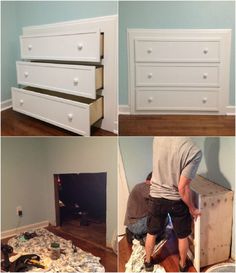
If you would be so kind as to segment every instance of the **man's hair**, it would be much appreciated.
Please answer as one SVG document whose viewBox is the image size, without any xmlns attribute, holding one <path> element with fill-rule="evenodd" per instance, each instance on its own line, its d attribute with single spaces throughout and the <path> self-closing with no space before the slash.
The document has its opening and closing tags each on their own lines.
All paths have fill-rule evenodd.
<svg viewBox="0 0 236 273">
<path fill-rule="evenodd" d="M 150 181 L 152 177 L 152 172 L 150 172 L 146 178 L 146 180 L 149 180 Z"/>
</svg>

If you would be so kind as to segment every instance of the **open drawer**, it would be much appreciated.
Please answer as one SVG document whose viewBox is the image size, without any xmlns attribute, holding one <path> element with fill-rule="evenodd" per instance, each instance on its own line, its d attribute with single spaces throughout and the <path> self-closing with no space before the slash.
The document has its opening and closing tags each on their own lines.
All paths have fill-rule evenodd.
<svg viewBox="0 0 236 273">
<path fill-rule="evenodd" d="M 90 136 L 90 126 L 103 117 L 103 96 L 97 96 L 96 100 L 55 92 L 36 88 L 28 87 L 22 89 L 12 87 L 12 94 L 13 110 L 17 111 L 60 127 L 81 135 Z"/>
<path fill-rule="evenodd" d="M 47 63 L 26 62 L 16 61 L 17 73 L 17 80 L 18 84 L 51 90 L 61 92 L 93 99 L 96 99 L 96 91 L 103 88 L 103 66 L 93 66 L 79 65 Z"/>
</svg>

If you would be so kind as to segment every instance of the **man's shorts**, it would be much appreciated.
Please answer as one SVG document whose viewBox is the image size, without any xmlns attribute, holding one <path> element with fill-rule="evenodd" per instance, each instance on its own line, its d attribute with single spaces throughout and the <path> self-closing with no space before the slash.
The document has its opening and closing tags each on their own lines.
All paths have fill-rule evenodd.
<svg viewBox="0 0 236 273">
<path fill-rule="evenodd" d="M 175 200 L 170 200 L 162 198 L 155 198 L 150 196 L 149 203 L 149 207 L 147 225 L 147 232 L 152 235 L 160 236 L 163 232 L 165 227 L 166 220 L 168 213 L 171 217 L 174 229 L 176 233 L 178 238 L 185 238 L 191 234 L 191 228 L 192 218 L 189 212 L 187 205 L 181 200 L 173 201 Z"/>
</svg>

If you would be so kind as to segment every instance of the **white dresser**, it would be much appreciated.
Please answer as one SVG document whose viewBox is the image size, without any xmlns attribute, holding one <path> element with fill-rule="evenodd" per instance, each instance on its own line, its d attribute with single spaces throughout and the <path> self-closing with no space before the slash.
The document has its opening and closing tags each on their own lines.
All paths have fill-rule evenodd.
<svg viewBox="0 0 236 273">
<path fill-rule="evenodd" d="M 131 110 L 131 114 L 154 114 L 158 113 L 189 114 L 225 114 L 227 105 L 229 104 L 229 82 L 230 60 L 231 36 L 231 30 L 222 30 L 214 29 L 210 30 L 186 29 L 128 29 L 128 57 L 129 69 L 128 73 L 129 83 L 129 94 Z"/>
<path fill-rule="evenodd" d="M 103 129 L 117 133 L 117 103 L 116 99 L 117 95 L 117 16 L 108 16 L 83 20 L 65 22 L 54 24 L 30 27 L 23 28 L 23 34 L 20 39 L 21 58 L 24 60 L 16 62 L 17 72 L 17 82 L 20 86 L 17 88 L 12 87 L 12 98 L 14 110 L 63 128 L 81 135 L 90 136 L 91 125 L 99 121 L 99 124 Z"/>
</svg>

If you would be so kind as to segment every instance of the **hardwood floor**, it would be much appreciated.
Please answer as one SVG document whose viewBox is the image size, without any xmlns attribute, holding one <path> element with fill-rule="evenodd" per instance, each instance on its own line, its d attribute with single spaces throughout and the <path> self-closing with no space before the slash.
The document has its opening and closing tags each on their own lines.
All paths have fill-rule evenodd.
<svg viewBox="0 0 236 273">
<path fill-rule="evenodd" d="M 13 111 L 11 108 L 1 112 L 1 135 L 4 136 L 78 136 L 77 134 L 39 120 L 20 113 Z M 91 136 L 115 136 L 115 134 L 111 132 L 100 129 L 101 128 L 92 127 L 91 132 Z"/>
<path fill-rule="evenodd" d="M 178 272 L 178 262 L 179 258 L 178 251 L 177 241 L 174 235 L 175 234 L 172 234 L 169 239 L 159 252 L 158 251 L 157 256 L 154 257 L 155 262 L 160 265 L 163 266 L 167 273 L 168 272 Z M 121 241 L 119 243 L 119 255 L 118 253 L 119 260 L 119 264 L 118 264 L 120 273 L 125 271 L 125 265 L 129 259 L 130 256 L 132 252 L 131 245 L 128 244 L 126 239 L 124 236 Z M 191 262 L 189 260 L 189 265 L 188 272 L 196 272 L 196 271 Z"/>
<path fill-rule="evenodd" d="M 167 273 L 168 272 L 178 272 L 178 259 L 179 261 L 178 247 L 177 240 L 173 232 L 167 242 L 157 254 L 154 258 L 155 262 L 160 265 L 163 266 Z M 128 261 L 132 253 L 132 245 L 128 244 L 126 239 L 124 236 L 119 243 L 119 254 L 118 252 L 119 261 L 118 266 L 119 272 L 124 272 L 125 270 L 125 265 Z M 191 261 L 187 260 L 188 268 L 188 272 L 196 272 L 196 270 L 192 264 Z M 206 266 L 208 267 L 201 268 L 201 272 L 205 272 L 210 266 Z M 231 259 L 228 260 L 224 262 L 235 262 Z"/>
<path fill-rule="evenodd" d="M 132 115 L 119 115 L 119 135 L 122 136 L 235 136 L 235 116 L 220 116 L 198 115 Z"/>
<path fill-rule="evenodd" d="M 106 224 L 104 223 L 95 223 L 90 221 L 89 225 L 87 226 L 81 226 L 80 224 L 80 220 L 78 219 L 74 219 L 70 220 L 64 221 L 60 229 L 61 230 L 69 234 L 70 234 L 79 239 L 81 239 L 94 244 L 96 246 L 105 248 L 106 246 Z"/>
</svg>

